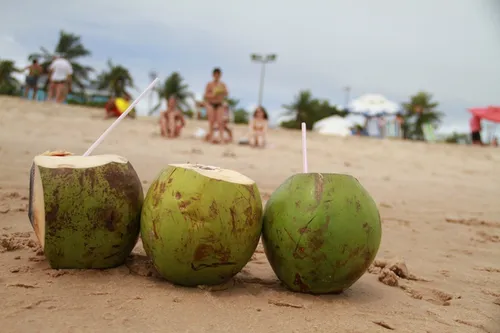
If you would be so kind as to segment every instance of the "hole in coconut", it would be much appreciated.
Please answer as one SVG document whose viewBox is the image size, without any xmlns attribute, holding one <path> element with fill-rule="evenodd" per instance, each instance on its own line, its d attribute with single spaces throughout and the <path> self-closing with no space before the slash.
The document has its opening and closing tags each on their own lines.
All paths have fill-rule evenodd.
<svg viewBox="0 0 500 333">
<path fill-rule="evenodd" d="M 195 166 L 194 164 L 194 167 L 199 169 L 206 170 L 211 170 L 211 171 L 215 170 L 219 170 L 220 168 L 215 167 L 211 166 L 208 166 L 196 164 Z"/>
<path fill-rule="evenodd" d="M 169 165 L 178 168 L 189 169 L 209 178 L 239 184 L 248 185 L 252 185 L 256 183 L 253 180 L 242 174 L 238 172 L 233 170 L 210 166 L 199 164 L 171 164 Z"/>
</svg>

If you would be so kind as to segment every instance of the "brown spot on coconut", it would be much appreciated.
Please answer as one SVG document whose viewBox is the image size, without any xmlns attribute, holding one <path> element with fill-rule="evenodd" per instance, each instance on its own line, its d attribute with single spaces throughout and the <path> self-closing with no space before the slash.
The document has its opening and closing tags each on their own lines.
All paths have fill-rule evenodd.
<svg viewBox="0 0 500 333">
<path fill-rule="evenodd" d="M 143 200 L 143 192 L 141 183 L 133 167 L 125 158 L 115 155 L 74 156 L 67 152 L 47 152 L 34 158 L 30 176 L 30 190 L 28 215 L 36 235 L 52 268 L 108 268 L 117 266 L 123 263 L 137 242 L 140 226 L 140 216 Z"/>
</svg>

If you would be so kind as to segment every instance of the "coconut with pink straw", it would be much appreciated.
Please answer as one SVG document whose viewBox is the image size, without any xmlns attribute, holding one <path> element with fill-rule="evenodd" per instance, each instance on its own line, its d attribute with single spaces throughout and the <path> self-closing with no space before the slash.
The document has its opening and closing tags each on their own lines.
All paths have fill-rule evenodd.
<svg viewBox="0 0 500 333">
<path fill-rule="evenodd" d="M 135 170 L 126 158 L 116 155 L 90 155 L 94 150 L 106 137 L 127 115 L 158 81 L 156 78 L 139 97 L 111 125 L 82 156 L 77 156 L 65 151 L 49 151 L 34 158 L 30 175 L 28 216 L 33 228 L 51 268 L 75 268 L 79 269 L 98 268 L 110 268 L 123 264 L 137 242 L 140 226 L 140 215 L 144 198 L 142 185 Z"/>
<path fill-rule="evenodd" d="M 381 220 L 376 203 L 355 177 L 350 175 L 330 173 L 308 173 L 308 166 L 306 140 L 306 125 L 302 122 L 302 142 L 303 172 L 290 177 L 275 190 L 267 202 L 264 210 L 262 239 L 266 255 L 275 273 L 285 286 L 294 291 L 315 294 L 339 293 L 354 284 L 365 272 L 373 261 L 378 251 L 381 239 Z"/>
</svg>

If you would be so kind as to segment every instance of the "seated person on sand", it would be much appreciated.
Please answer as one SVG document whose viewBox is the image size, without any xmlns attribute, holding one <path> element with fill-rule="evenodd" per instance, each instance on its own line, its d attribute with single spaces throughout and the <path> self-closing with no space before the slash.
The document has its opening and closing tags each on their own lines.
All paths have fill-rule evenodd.
<svg viewBox="0 0 500 333">
<path fill-rule="evenodd" d="M 250 133 L 249 142 L 252 147 L 259 147 L 263 148 L 266 143 L 266 138 L 268 127 L 268 117 L 267 113 L 263 107 L 259 106 L 255 111 L 252 118 L 249 123 L 249 127 Z"/>
<path fill-rule="evenodd" d="M 126 93 L 120 98 L 110 98 L 106 103 L 104 107 L 106 112 L 105 119 L 107 119 L 115 117 L 119 117 L 125 110 L 122 105 L 118 106 L 117 101 L 121 99 L 127 103 L 128 105 L 132 97 L 127 93 Z M 132 111 L 127 115 L 133 118 L 135 116 Z"/>
<path fill-rule="evenodd" d="M 161 136 L 169 138 L 175 138 L 180 136 L 181 130 L 185 125 L 185 122 L 183 114 L 177 107 L 177 102 L 176 97 L 172 96 L 168 98 L 167 106 L 167 110 L 160 114 L 160 122 Z"/>
<path fill-rule="evenodd" d="M 228 138 L 223 140 L 226 143 L 232 142 L 233 138 L 232 134 L 232 130 L 229 128 L 230 118 L 230 111 L 229 106 L 225 101 L 222 106 L 223 111 L 222 118 L 222 122 L 224 127 L 222 133 L 218 133 L 222 139 L 223 137 L 224 139 L 224 133 L 228 133 Z M 219 131 L 218 125 L 217 123 L 214 127 L 214 133 Z"/>
</svg>

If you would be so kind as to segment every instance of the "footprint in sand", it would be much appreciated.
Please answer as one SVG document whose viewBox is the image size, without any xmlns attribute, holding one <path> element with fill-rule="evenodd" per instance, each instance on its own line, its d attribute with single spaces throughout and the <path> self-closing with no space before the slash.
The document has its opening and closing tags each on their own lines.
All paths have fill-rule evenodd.
<svg viewBox="0 0 500 333">
<path fill-rule="evenodd" d="M 416 277 L 415 275 L 410 273 L 404 261 L 400 259 L 396 259 L 391 261 L 377 259 L 368 270 L 369 273 L 374 274 L 378 274 L 378 280 L 386 285 L 395 287 L 399 286 L 407 295 L 415 299 L 424 300 L 436 305 L 447 306 L 451 304 L 450 301 L 454 298 L 461 298 L 459 297 L 454 297 L 446 292 L 435 289 L 418 287 L 418 290 L 407 283 L 402 285 L 400 281 L 410 281 L 431 282 L 425 279 Z"/>
<path fill-rule="evenodd" d="M 479 239 L 474 239 L 478 242 L 483 243 L 489 242 L 494 243 L 499 243 L 500 241 L 500 236 L 482 231 L 479 231 L 475 233 L 481 238 Z"/>
<path fill-rule="evenodd" d="M 407 285 L 403 285 L 399 287 L 406 292 L 406 294 L 415 299 L 424 300 L 428 302 L 437 305 L 444 306 L 448 306 L 452 303 L 450 301 L 454 298 L 451 294 L 435 289 L 421 288 L 417 290 Z M 460 298 L 459 296 L 455 298 Z"/>
<path fill-rule="evenodd" d="M 40 247 L 37 241 L 31 238 L 32 233 L 24 232 L 25 233 L 17 232 L 19 233 L 6 234 L 0 235 L 0 252 L 9 252 L 24 249 L 31 249 L 34 251 L 38 251 Z"/>
<path fill-rule="evenodd" d="M 447 223 L 458 224 L 469 226 L 481 226 L 495 228 L 500 228 L 500 223 L 498 222 L 493 222 L 481 220 L 474 218 L 468 219 L 447 217 L 445 220 Z"/>
</svg>

